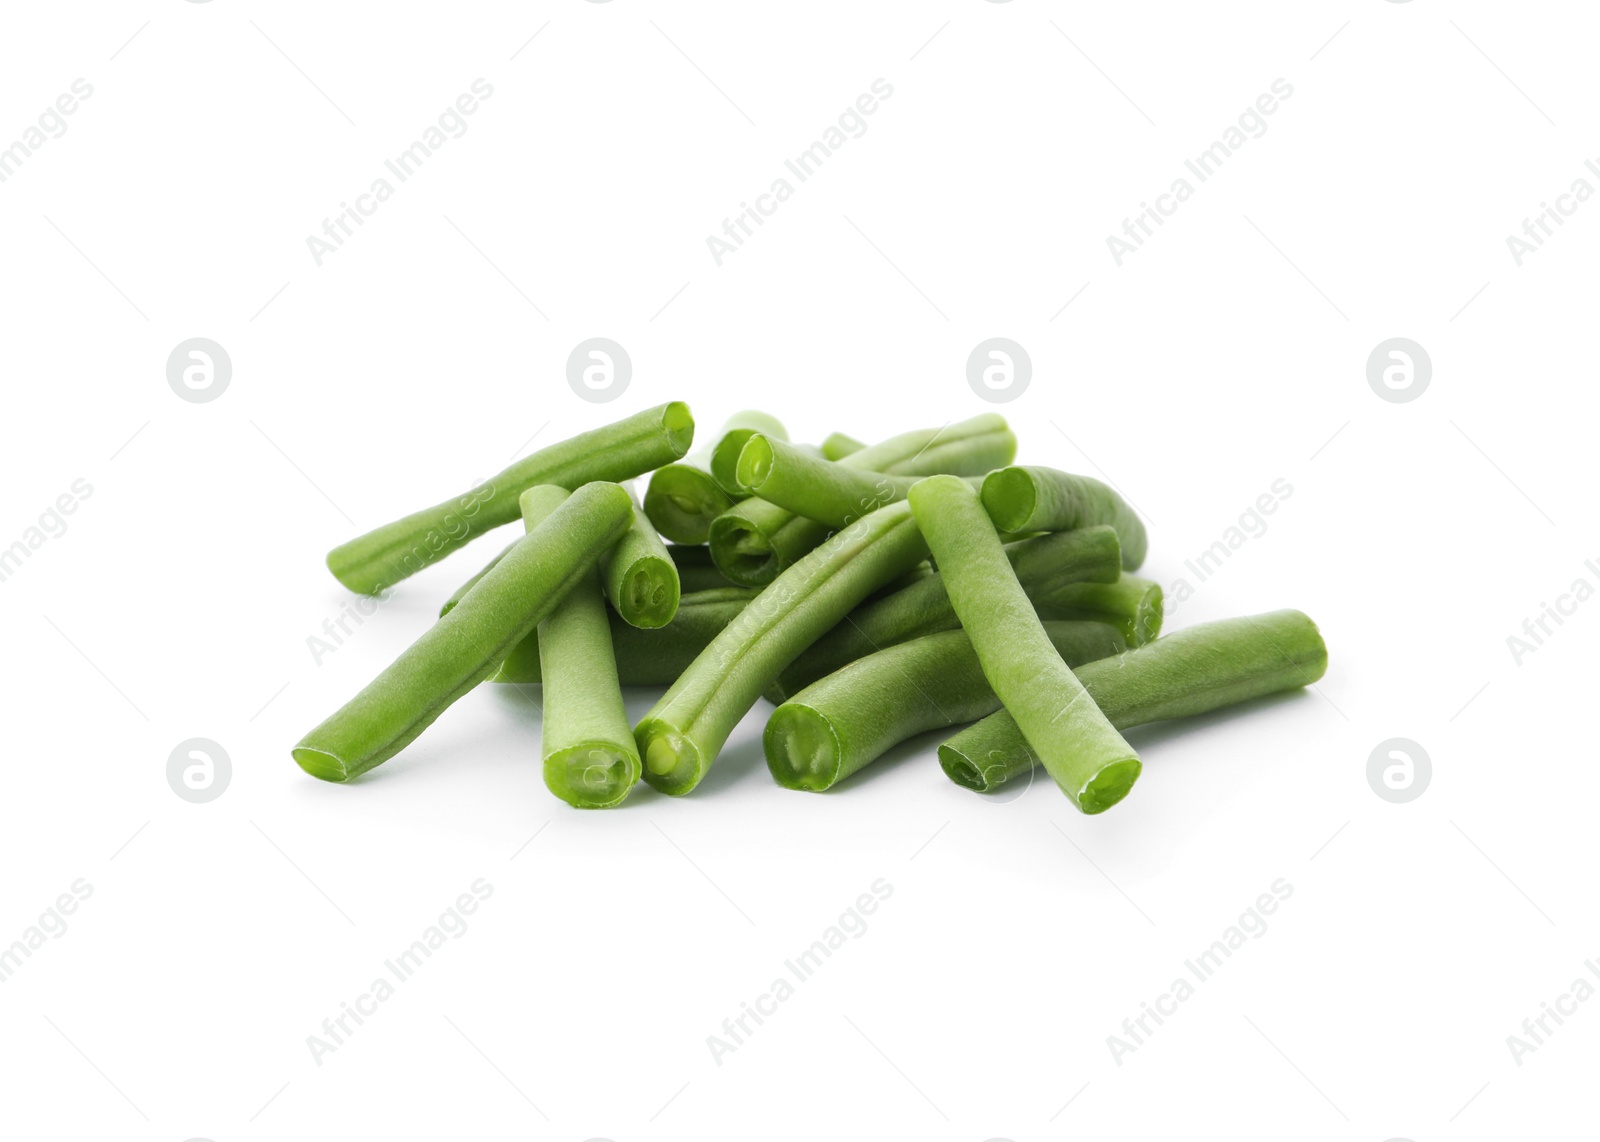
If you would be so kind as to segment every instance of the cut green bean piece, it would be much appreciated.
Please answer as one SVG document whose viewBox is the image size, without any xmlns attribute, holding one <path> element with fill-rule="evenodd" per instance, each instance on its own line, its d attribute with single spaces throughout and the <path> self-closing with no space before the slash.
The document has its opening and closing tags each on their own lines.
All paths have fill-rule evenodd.
<svg viewBox="0 0 1600 1142">
<path fill-rule="evenodd" d="M 877 508 L 902 499 L 919 477 L 890 475 L 828 461 L 761 434 L 750 435 L 739 455 L 735 476 L 743 491 L 794 513 L 838 528 Z M 968 477 L 980 482 L 982 477 Z"/>
<path fill-rule="evenodd" d="M 462 597 L 500 561 L 515 545 L 515 540 L 492 559 L 489 563 L 460 586 L 441 606 L 438 616 L 442 617 L 455 607 Z"/>
<path fill-rule="evenodd" d="M 1041 594 L 1033 594 L 1038 612 L 1044 617 L 1052 619 L 1102 622 L 1118 627 L 1130 647 L 1143 646 L 1159 636 L 1163 619 L 1164 599 L 1162 588 L 1154 581 L 1125 573 L 1114 583 L 1077 583 L 1067 584 Z"/>
<path fill-rule="evenodd" d="M 1143 523 L 1121 495 L 1101 481 L 1048 468 L 1013 466 L 989 473 L 982 486 L 982 504 L 999 531 L 1058 531 L 1106 523 L 1116 528 L 1121 542 L 1124 570 L 1136 570 L 1145 558 L 1148 541 Z"/>
<path fill-rule="evenodd" d="M 664 465 L 652 473 L 643 500 L 644 512 L 662 535 L 677 544 L 704 544 L 708 538 L 711 521 L 742 498 L 721 488 L 711 474 L 710 465 L 716 442 L 677 463 Z M 759 431 L 786 440 L 788 435 L 776 419 L 762 412 L 748 410 L 731 416 L 716 440 L 735 430 Z"/>
<path fill-rule="evenodd" d="M 976 493 L 966 482 L 951 476 L 933 476 L 916 484 L 908 500 L 938 567 L 951 603 L 976 651 L 986 677 L 1062 789 L 1083 813 L 1099 813 L 1121 800 L 1136 782 L 1141 766 L 1137 755 L 1095 705 L 1048 639 L 1027 596 L 1010 567 L 995 528 Z"/>
<path fill-rule="evenodd" d="M 979 476 L 1014 459 L 1016 439 L 1002 416 L 991 413 L 941 427 L 908 432 L 842 457 L 837 464 L 893 475 L 922 476 L 943 472 L 966 476 Z M 806 552 L 817 546 L 828 535 L 829 527 L 753 497 L 738 504 L 713 522 L 709 540 L 714 560 L 730 579 L 745 586 L 764 586 Z"/>
<path fill-rule="evenodd" d="M 705 776 L 731 731 L 781 669 L 874 590 L 924 559 L 928 551 L 905 503 L 888 506 L 843 529 L 790 567 L 711 642 L 634 730 L 648 783 L 672 795 L 688 793 Z"/>
<path fill-rule="evenodd" d="M 943 578 L 935 571 L 890 595 L 864 603 L 783 669 L 764 695 L 773 702 L 782 702 L 849 663 L 886 648 L 934 632 L 958 629 L 960 624 L 945 589 Z M 1119 574 L 1120 552 L 1115 530 L 1105 526 L 1044 535 L 1004 546 L 1014 574 L 1030 598 L 1038 599 L 1078 582 L 1113 582 Z"/>
<path fill-rule="evenodd" d="M 667 551 L 678 571 L 681 593 L 685 595 L 718 588 L 737 586 L 731 580 L 727 579 L 715 565 L 707 545 L 667 544 Z"/>
<path fill-rule="evenodd" d="M 770 772 L 779 785 L 796 790 L 819 792 L 862 769 L 890 748 L 922 732 L 982 718 L 1000 708 L 1000 701 L 987 681 L 968 635 L 958 629 L 919 637 L 859 659 L 806 688 L 773 711 L 762 741 Z M 1126 646 L 1115 628 L 1092 622 L 1051 622 L 1043 625 L 1050 642 L 1066 663 L 1073 667 L 1121 653 Z"/>
<path fill-rule="evenodd" d="M 623 685 L 670 686 L 723 629 L 742 612 L 757 593 L 754 589 L 723 587 L 683 595 L 676 614 L 666 626 L 655 629 L 632 627 L 612 611 L 607 614 L 618 678 Z M 536 635 L 529 635 L 506 655 L 490 682 L 527 684 L 542 682 L 539 641 Z"/>
<path fill-rule="evenodd" d="M 638 781 L 641 769 L 617 675 L 604 596 L 597 568 L 585 573 L 538 626 L 536 636 L 543 678 L 550 680 L 543 685 L 541 748 L 545 784 L 557 797 L 576 808 L 608 808 L 620 804 Z M 565 489 L 540 485 L 525 492 L 520 501 L 526 527 L 532 531 L 570 496 Z"/>
<path fill-rule="evenodd" d="M 579 488 L 535 529 L 524 536 L 457 604 L 352 700 L 305 736 L 291 751 L 298 764 L 309 773 L 325 780 L 344 781 L 373 768 L 403 749 L 454 702 L 491 674 L 512 647 L 528 636 L 625 531 L 633 513 L 631 497 L 617 484 L 591 483 Z"/>
<path fill-rule="evenodd" d="M 670 621 L 678 606 L 681 590 L 677 568 L 660 536 L 637 505 L 634 517 L 627 532 L 601 563 L 600 574 L 605 596 L 617 613 L 632 625 L 649 628 L 664 626 Z"/>
<path fill-rule="evenodd" d="M 1160 720 L 1204 714 L 1255 698 L 1308 686 L 1322 677 L 1327 665 L 1327 649 L 1315 624 L 1300 611 L 1284 610 L 1261 615 L 1223 620 L 1180 630 L 1120 656 L 1081 667 L 1076 673 L 1092 700 L 1120 730 Z M 1003 709 L 951 737 L 937 750 L 941 764 L 951 781 L 984 793 L 1031 771 L 1037 759 L 1014 719 Z"/>
<path fill-rule="evenodd" d="M 828 460 L 835 461 L 860 450 L 866 447 L 865 443 L 846 434 L 835 432 L 826 437 L 821 446 L 821 451 L 824 458 Z"/>
<path fill-rule="evenodd" d="M 525 489 L 542 483 L 574 488 L 590 482 L 627 480 L 682 457 L 692 438 L 694 425 L 688 406 L 674 401 L 552 445 L 523 458 L 469 492 L 380 527 L 331 550 L 326 565 L 347 589 L 373 595 L 439 560 L 481 534 L 519 518 L 518 498 Z"/>
<path fill-rule="evenodd" d="M 734 471 L 740 451 L 749 437 L 760 432 L 787 442 L 789 438 L 787 432 L 778 420 L 763 413 L 751 411 L 742 414 L 730 421 L 709 452 L 706 466 L 717 486 L 727 495 L 736 501 L 750 494 L 739 488 L 734 476 Z"/>
</svg>

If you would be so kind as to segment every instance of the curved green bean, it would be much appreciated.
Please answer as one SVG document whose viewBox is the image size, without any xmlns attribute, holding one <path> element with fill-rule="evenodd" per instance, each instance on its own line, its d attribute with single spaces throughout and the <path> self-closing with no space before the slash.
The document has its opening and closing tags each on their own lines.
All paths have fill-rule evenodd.
<svg viewBox="0 0 1600 1142">
<path fill-rule="evenodd" d="M 542 523 L 522 538 L 463 598 L 352 700 L 306 735 L 291 751 L 297 763 L 313 777 L 343 782 L 380 764 L 404 748 L 454 702 L 492 673 L 512 647 L 525 638 L 624 533 L 633 514 L 632 499 L 618 484 L 591 483 L 580 487 Z"/>
<path fill-rule="evenodd" d="M 681 457 L 692 439 L 694 424 L 688 405 L 672 401 L 534 452 L 468 492 L 378 528 L 333 549 L 327 556 L 328 569 L 350 590 L 373 595 L 446 556 L 478 535 L 519 518 L 518 500 L 523 490 L 541 483 L 573 488 L 594 481 L 627 480 Z"/>
<path fill-rule="evenodd" d="M 849 663 L 900 643 L 939 631 L 959 629 L 960 624 L 945 589 L 943 578 L 934 571 L 892 594 L 860 605 L 783 669 L 764 695 L 773 702 L 782 702 Z M 1114 529 L 1105 526 L 1049 534 L 1005 545 L 1006 556 L 1016 577 L 1030 598 L 1037 600 L 1078 582 L 1113 582 L 1120 573 L 1120 549 Z M 1063 619 L 1093 616 L 1059 615 Z"/>
<path fill-rule="evenodd" d="M 767 722 L 762 742 L 769 769 L 779 785 L 794 790 L 823 791 L 863 768 L 893 746 L 922 732 L 982 718 L 1000 708 L 1000 701 L 986 679 L 969 637 L 959 629 L 926 635 L 868 655 L 815 682 L 778 707 Z M 1116 629 L 1093 622 L 1045 622 L 1046 637 L 1070 667 L 1121 653 L 1126 647 Z"/>
<path fill-rule="evenodd" d="M 1135 570 L 1142 564 L 1149 544 L 1144 524 L 1119 493 L 1098 480 L 1043 467 L 1012 466 L 989 473 L 982 487 L 982 503 L 998 530 L 1009 532 L 1065 530 L 1104 523 L 1116 527 L 1121 543 L 1124 570 Z"/>
<path fill-rule="evenodd" d="M 1119 730 L 1160 720 L 1202 714 L 1262 696 L 1307 686 L 1322 677 L 1327 665 L 1327 648 L 1314 622 L 1299 611 L 1285 610 L 1266 614 L 1207 623 L 1170 634 L 1117 657 L 1081 667 L 1075 673 L 1096 705 Z M 953 782 L 978 791 L 988 791 L 1031 770 L 1037 760 L 1014 719 L 1003 709 L 951 737 L 937 749 L 941 765 Z"/>
<path fill-rule="evenodd" d="M 1062 789 L 1084 813 L 1098 813 L 1121 801 L 1136 781 L 1142 766 L 1137 755 L 1094 704 L 1046 636 L 1031 603 L 1009 565 L 994 526 L 974 490 L 958 477 L 932 476 L 913 487 L 908 498 L 917 524 L 927 541 L 953 607 L 973 645 L 988 680 Z"/>
<path fill-rule="evenodd" d="M 619 683 L 598 568 L 585 572 L 537 627 L 537 641 L 543 678 L 541 745 L 543 777 L 552 794 L 576 808 L 609 808 L 621 803 L 639 779 L 640 765 Z M 545 485 L 527 490 L 520 499 L 525 524 L 530 532 L 571 495 L 565 489 Z"/>
<path fill-rule="evenodd" d="M 1114 582 L 1070 583 L 1033 595 L 1038 612 L 1045 618 L 1101 622 L 1118 627 L 1130 647 L 1139 647 L 1159 637 L 1164 614 L 1164 595 L 1159 583 L 1136 576 L 1124 574 Z"/>
<path fill-rule="evenodd" d="M 724 587 L 683 594 L 676 614 L 665 627 L 641 628 L 629 625 L 612 611 L 607 614 L 618 679 L 624 685 L 668 686 L 682 674 L 725 626 L 741 613 L 757 593 L 755 589 Z M 538 635 L 531 635 L 512 648 L 489 681 L 505 683 L 541 683 L 542 677 Z"/>
<path fill-rule="evenodd" d="M 880 509 L 842 530 L 790 567 L 711 642 L 634 730 L 645 769 L 645 781 L 674 796 L 690 792 L 710 768 L 730 732 L 780 670 L 877 587 L 903 573 L 927 556 L 927 549 L 905 502 Z"/>
<path fill-rule="evenodd" d="M 644 512 L 662 535 L 678 544 L 705 544 L 711 521 L 744 496 L 722 489 L 712 475 L 710 465 L 715 447 L 714 443 L 679 462 L 662 466 L 652 474 L 643 499 Z M 768 414 L 748 409 L 730 417 L 718 438 L 736 430 L 759 431 L 788 440 L 782 424 Z"/>
<path fill-rule="evenodd" d="M 627 532 L 601 562 L 600 577 L 605 596 L 617 613 L 632 625 L 650 628 L 663 626 L 670 621 L 678 606 L 681 590 L 677 568 L 662 540 L 636 503 L 634 517 Z"/>
</svg>

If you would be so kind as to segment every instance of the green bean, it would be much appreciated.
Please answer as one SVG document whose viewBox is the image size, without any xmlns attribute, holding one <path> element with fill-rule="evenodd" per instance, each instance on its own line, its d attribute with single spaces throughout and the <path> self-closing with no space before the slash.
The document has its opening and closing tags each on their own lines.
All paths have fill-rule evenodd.
<svg viewBox="0 0 1600 1142">
<path fill-rule="evenodd" d="M 1100 813 L 1124 797 L 1137 779 L 1141 765 L 1135 752 L 1099 711 L 1049 641 L 1030 602 L 1009 565 L 994 526 L 973 489 L 958 477 L 934 476 L 919 482 L 908 495 L 915 519 L 929 546 L 953 607 L 973 645 L 987 679 L 1041 757 L 1044 767 L 1084 813 Z"/>
<path fill-rule="evenodd" d="M 905 433 L 844 456 L 837 464 L 893 475 L 920 476 L 943 472 L 969 476 L 980 475 L 1015 458 L 1016 439 L 1002 417 L 991 413 L 953 424 Z M 713 557 L 726 576 L 743 586 L 762 586 L 772 581 L 781 571 L 821 542 L 828 535 L 828 527 L 753 497 L 735 505 L 711 524 L 710 543 Z"/>
<path fill-rule="evenodd" d="M 763 435 L 755 433 L 748 438 L 739 455 L 734 475 L 742 490 L 791 512 L 838 528 L 876 508 L 902 499 L 919 477 L 890 475 L 857 468 L 845 463 L 833 463 Z"/>
<path fill-rule="evenodd" d="M 663 626 L 670 621 L 677 608 L 681 591 L 677 568 L 662 540 L 635 501 L 635 514 L 628 530 L 617 544 L 601 561 L 600 576 L 605 596 L 617 613 L 632 625 L 651 628 Z"/>
<path fill-rule="evenodd" d="M 1000 708 L 1000 701 L 987 681 L 969 637 L 959 629 L 926 635 L 868 655 L 810 685 L 776 709 L 767 722 L 762 742 L 769 769 L 779 785 L 794 790 L 823 791 L 866 766 L 893 746 L 923 732 L 981 718 Z M 1070 667 L 1121 653 L 1126 647 L 1118 631 L 1101 623 L 1050 622 L 1043 625 L 1049 641 Z"/>
<path fill-rule="evenodd" d="M 442 617 L 455 607 L 464 595 L 496 565 L 515 545 L 515 540 L 499 553 L 486 565 L 465 582 L 441 606 L 438 616 Z"/>
<path fill-rule="evenodd" d="M 677 544 L 705 544 L 711 521 L 744 496 L 721 489 L 711 474 L 710 465 L 715 446 L 714 442 L 680 462 L 661 466 L 652 474 L 643 499 L 644 512 L 662 535 Z M 787 440 L 787 435 L 780 423 L 768 414 L 748 409 L 729 418 L 717 439 L 735 430 L 759 431 Z"/>
<path fill-rule="evenodd" d="M 736 586 L 714 564 L 708 546 L 702 545 L 668 544 L 667 551 L 678 571 L 681 591 L 683 595 L 719 588 Z"/>
<path fill-rule="evenodd" d="M 545 784 L 557 797 L 576 808 L 607 808 L 620 804 L 638 781 L 641 768 L 619 685 L 598 567 L 591 569 L 577 580 L 563 598 L 538 625 L 536 636 L 543 678 L 541 748 Z M 520 502 L 526 528 L 531 531 L 571 495 L 564 489 L 543 484 L 523 493 Z"/>
<path fill-rule="evenodd" d="M 633 512 L 631 497 L 617 484 L 591 483 L 580 487 L 540 525 L 521 539 L 463 598 L 352 700 L 305 736 L 291 751 L 297 763 L 311 775 L 331 781 L 345 781 L 376 766 L 404 748 L 454 702 L 491 674 L 512 647 L 525 638 L 626 530 Z"/>
<path fill-rule="evenodd" d="M 760 432 L 784 441 L 789 439 L 787 432 L 777 419 L 760 412 L 747 412 L 736 422 L 731 420 L 709 452 L 706 467 L 718 487 L 736 502 L 750 494 L 742 490 L 734 477 L 734 468 L 743 445 L 752 436 Z"/>
<path fill-rule="evenodd" d="M 612 611 L 607 615 L 618 676 L 623 685 L 668 686 L 677 679 L 725 626 L 733 620 L 758 593 L 753 589 L 724 587 L 683 594 L 676 614 L 666 626 L 658 628 L 633 628 Z M 489 681 L 509 683 L 540 683 L 542 678 L 538 637 L 533 634 L 512 648 Z"/>
<path fill-rule="evenodd" d="M 1119 656 L 1082 667 L 1076 673 L 1092 700 L 1119 730 L 1160 720 L 1202 714 L 1262 696 L 1303 687 L 1321 678 L 1327 666 L 1327 649 L 1313 621 L 1299 611 L 1286 610 L 1255 616 L 1223 620 L 1180 630 Z M 940 763 L 951 780 L 972 790 L 988 791 L 1031 770 L 1037 761 L 1013 718 L 1004 709 L 963 730 L 938 747 Z"/>
<path fill-rule="evenodd" d="M 904 502 L 880 509 L 842 530 L 790 567 L 711 642 L 634 730 L 645 767 L 645 780 L 668 794 L 686 794 L 704 777 L 731 731 L 781 669 L 877 587 L 899 575 L 927 556 L 927 549 Z"/>
<path fill-rule="evenodd" d="M 892 594 L 863 604 L 786 666 L 767 690 L 766 697 L 776 703 L 793 697 L 806 687 L 850 663 L 890 646 L 939 631 L 959 629 L 960 625 L 939 573 L 933 572 Z M 1119 574 L 1120 552 L 1115 530 L 1105 526 L 1055 533 L 1005 545 L 1005 552 L 1015 576 L 1031 599 L 1037 599 L 1075 583 L 1087 581 L 1112 582 Z"/>
<path fill-rule="evenodd" d="M 1108 524 L 1116 528 L 1122 545 L 1123 569 L 1136 570 L 1145 558 L 1148 542 L 1144 525 L 1122 496 L 1101 481 L 1048 468 L 1014 466 L 989 473 L 982 486 L 982 504 L 1000 531 L 1065 530 L 1098 524 Z"/>
<path fill-rule="evenodd" d="M 1035 600 L 1036 608 L 1043 617 L 1061 620 L 1095 621 L 1117 626 L 1130 647 L 1139 647 L 1155 639 L 1160 633 L 1164 610 L 1163 588 L 1151 580 L 1124 574 L 1115 582 L 1071 583 L 1032 596 Z"/>
<path fill-rule="evenodd" d="M 866 447 L 865 443 L 846 434 L 835 432 L 826 437 L 821 446 L 821 451 L 824 458 L 828 460 L 835 461 L 860 450 Z"/>
<path fill-rule="evenodd" d="M 453 552 L 478 535 L 518 518 L 518 500 L 523 490 L 542 483 L 574 488 L 589 482 L 630 479 L 681 457 L 692 439 L 694 425 L 688 406 L 674 401 L 552 445 L 523 458 L 469 492 L 380 527 L 333 549 L 326 558 L 329 569 L 349 590 L 373 595 Z"/>
</svg>

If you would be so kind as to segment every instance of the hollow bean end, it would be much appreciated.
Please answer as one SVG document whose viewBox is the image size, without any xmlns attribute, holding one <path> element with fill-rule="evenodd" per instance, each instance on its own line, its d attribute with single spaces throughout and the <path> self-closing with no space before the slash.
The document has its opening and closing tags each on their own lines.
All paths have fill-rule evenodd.
<svg viewBox="0 0 1600 1142">
<path fill-rule="evenodd" d="M 680 796 L 691 792 L 699 783 L 707 769 L 700 750 L 691 739 L 675 726 L 656 718 L 647 718 L 635 728 L 635 738 L 643 764 L 643 779 L 654 788 L 669 795 Z"/>
<path fill-rule="evenodd" d="M 543 759 L 545 785 L 559 798 L 575 808 L 586 809 L 610 808 L 620 804 L 640 779 L 641 763 L 634 753 L 620 750 L 610 742 L 586 742 L 557 751 Z"/>
<path fill-rule="evenodd" d="M 787 789 L 816 792 L 826 791 L 841 778 L 841 760 L 843 749 L 830 719 L 808 706 L 789 702 L 779 707 L 769 719 L 764 734 L 764 751 L 770 771 L 776 783 Z"/>
</svg>

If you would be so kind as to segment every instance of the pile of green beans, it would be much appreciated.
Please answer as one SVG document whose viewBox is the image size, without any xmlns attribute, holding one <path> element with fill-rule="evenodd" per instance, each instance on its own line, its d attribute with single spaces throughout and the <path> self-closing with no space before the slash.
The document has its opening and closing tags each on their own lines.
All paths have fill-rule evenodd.
<svg viewBox="0 0 1600 1142">
<path fill-rule="evenodd" d="M 1126 498 L 1102 481 L 1041 466 L 1013 466 L 1017 441 L 1005 419 L 992 413 L 867 443 L 834 431 L 817 447 L 794 444 L 773 416 L 748 410 L 729 419 L 715 439 L 686 459 L 695 426 L 688 407 L 673 401 L 539 450 L 467 493 L 360 536 L 329 553 L 326 563 L 343 585 L 360 593 L 381 593 L 486 531 L 521 518 L 525 531 L 443 601 L 437 620 L 370 684 L 292 747 L 293 759 L 315 778 L 348 782 L 394 756 L 482 680 L 542 687 L 542 739 L 537 756 L 549 792 L 575 809 L 615 808 L 644 784 L 643 796 L 688 794 L 702 782 L 738 724 L 765 695 L 774 705 L 761 740 L 772 779 L 785 789 L 820 793 L 848 783 L 894 746 L 925 733 L 969 724 L 937 747 L 946 789 L 992 792 L 1041 765 L 1079 811 L 1099 814 L 1129 795 L 1144 765 L 1120 731 L 1153 721 L 1198 715 L 1314 684 L 1327 669 L 1328 651 L 1314 622 L 1292 609 L 1164 632 L 1162 587 L 1136 574 L 1149 549 L 1145 525 Z M 636 726 L 627 720 L 623 686 L 667 688 Z M 624 482 L 648 476 L 641 502 Z"/>
</svg>

